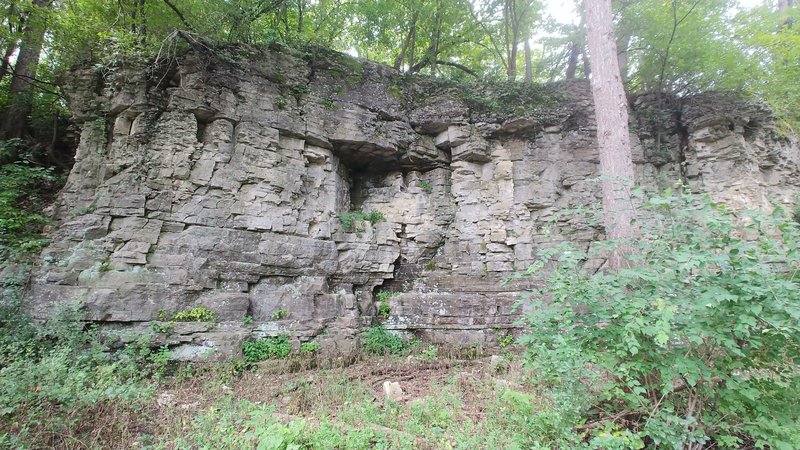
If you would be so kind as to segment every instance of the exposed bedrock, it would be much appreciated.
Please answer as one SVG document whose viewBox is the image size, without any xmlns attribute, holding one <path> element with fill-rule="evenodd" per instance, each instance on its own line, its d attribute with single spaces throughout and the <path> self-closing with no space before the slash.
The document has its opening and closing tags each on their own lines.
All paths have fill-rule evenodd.
<svg viewBox="0 0 800 450">
<path fill-rule="evenodd" d="M 99 322 L 124 338 L 135 333 L 153 333 L 152 323 L 174 312 L 204 305 L 217 313 L 217 324 L 179 323 L 157 337 L 183 359 L 237 357 L 243 338 L 287 334 L 296 342 L 318 340 L 331 354 L 346 354 L 357 348 L 359 332 L 378 320 L 375 295 L 380 290 L 403 292 L 391 297 L 386 327 L 444 343 L 491 345 L 498 335 L 512 330 L 521 310 L 513 308 L 527 282 L 499 285 L 499 281 L 533 263 L 539 250 L 566 239 L 587 248 L 601 231 L 569 217 L 554 219 L 559 210 L 598 201 L 598 160 L 589 85 L 577 82 L 542 89 L 540 106 L 510 114 L 474 101 L 490 92 L 465 92 L 430 79 L 404 77 L 389 68 L 336 54 L 296 54 L 286 49 L 224 49 L 235 61 L 211 51 L 189 51 L 166 67 L 118 69 L 112 82 L 89 70 L 75 72 L 66 91 L 81 135 L 74 168 L 52 211 L 57 221 L 32 282 L 31 299 L 37 317 L 50 317 L 59 302 L 82 301 L 86 320 Z M 772 202 L 792 202 L 798 183 L 798 143 L 775 133 L 770 113 L 760 106 L 712 94 L 667 102 L 641 95 L 633 101 L 632 135 L 638 180 L 648 187 L 665 187 L 679 180 L 736 207 L 766 207 Z M 371 223 L 349 213 L 379 211 L 386 220 Z M 347 228 L 342 217 L 353 219 Z"/>
</svg>

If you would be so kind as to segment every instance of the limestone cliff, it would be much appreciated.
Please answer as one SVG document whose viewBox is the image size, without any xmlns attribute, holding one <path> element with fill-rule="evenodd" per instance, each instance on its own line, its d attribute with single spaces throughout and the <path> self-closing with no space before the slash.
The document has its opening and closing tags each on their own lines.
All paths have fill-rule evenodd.
<svg viewBox="0 0 800 450">
<path fill-rule="evenodd" d="M 404 292 L 391 298 L 385 327 L 453 343 L 491 343 L 499 330 L 511 329 L 519 313 L 512 308 L 525 284 L 500 285 L 498 281 L 529 266 L 540 249 L 566 238 L 587 247 L 600 231 L 570 218 L 560 218 L 554 231 L 541 226 L 565 208 L 598 201 L 598 170 L 591 102 L 586 82 L 529 88 L 530 97 L 511 99 L 496 87 L 470 89 L 430 79 L 404 77 L 390 68 L 322 51 L 306 53 L 274 48 L 199 48 L 148 67 L 118 69 L 104 79 L 92 70 L 76 71 L 68 83 L 69 101 L 81 134 L 75 165 L 53 211 L 58 222 L 31 285 L 35 315 L 48 317 L 57 302 L 82 300 L 87 318 L 121 334 L 149 332 L 160 311 L 175 312 L 203 304 L 218 314 L 217 324 L 181 323 L 160 338 L 182 359 L 236 356 L 245 337 L 287 333 L 296 341 L 318 340 L 331 352 L 347 353 L 357 346 L 358 333 L 376 319 L 375 293 L 380 289 Z M 777 136 L 767 110 L 717 94 L 672 101 L 668 108 L 643 95 L 634 102 L 633 142 L 637 175 L 642 183 L 655 188 L 682 179 L 694 190 L 707 192 L 736 206 L 767 206 L 770 201 L 791 202 L 798 186 L 798 147 L 794 141 Z M 360 221 L 351 211 L 380 211 L 386 221 Z"/>
</svg>

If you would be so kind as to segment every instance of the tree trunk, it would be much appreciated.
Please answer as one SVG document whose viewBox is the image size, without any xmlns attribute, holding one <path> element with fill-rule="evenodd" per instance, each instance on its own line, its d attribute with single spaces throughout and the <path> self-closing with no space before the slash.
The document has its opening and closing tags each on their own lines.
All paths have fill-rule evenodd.
<svg viewBox="0 0 800 450">
<path fill-rule="evenodd" d="M 634 171 L 628 126 L 627 102 L 618 66 L 616 43 L 612 27 L 611 0 L 584 0 L 583 5 L 586 16 L 590 66 L 592 70 L 591 82 L 597 126 L 597 133 L 602 181 L 602 189 L 604 224 L 608 238 L 622 240 L 634 237 L 637 233 L 637 228 L 634 222 L 635 214 L 629 189 L 634 181 Z M 611 255 L 609 263 L 612 268 L 619 268 L 625 263 L 624 244 Z"/>
<path fill-rule="evenodd" d="M 580 48 L 577 43 L 573 41 L 570 43 L 570 47 L 566 70 L 566 79 L 571 80 L 575 79 L 577 69 L 578 59 L 580 55 Z"/>
<path fill-rule="evenodd" d="M 512 81 L 516 79 L 517 69 L 516 59 L 517 59 L 518 44 L 516 42 L 512 42 L 508 60 L 508 79 Z"/>
<path fill-rule="evenodd" d="M 0 63 L 0 82 L 4 79 L 6 75 L 10 73 L 10 61 L 11 57 L 17 49 L 16 42 L 11 42 L 6 50 L 3 55 L 3 59 Z"/>
<path fill-rule="evenodd" d="M 9 5 L 7 12 L 7 19 L 9 22 L 8 28 L 9 38 L 5 52 L 3 54 L 3 59 L 0 63 L 0 82 L 4 79 L 6 75 L 10 73 L 10 60 L 17 48 L 17 40 L 15 36 L 16 30 L 15 31 L 10 23 L 12 19 L 16 14 L 15 3 L 11 2 Z"/>
<path fill-rule="evenodd" d="M 34 91 L 34 82 L 43 45 L 43 41 L 46 28 L 42 17 L 37 17 L 41 11 L 51 6 L 52 0 L 33 0 L 31 9 L 21 37 L 17 59 L 12 76 L 12 80 L 9 89 L 9 101 L 4 109 L 0 126 L 0 136 L 5 139 L 22 137 L 27 134 L 29 125 L 28 118 L 32 111 L 32 103 Z"/>
<path fill-rule="evenodd" d="M 792 5 L 792 1 L 790 0 L 778 0 L 778 11 L 783 12 L 787 11 Z"/>
<path fill-rule="evenodd" d="M 525 78 L 526 82 L 531 83 L 532 81 L 532 71 L 533 73 L 531 50 L 529 42 L 527 40 L 524 42 L 525 64 Z"/>
</svg>

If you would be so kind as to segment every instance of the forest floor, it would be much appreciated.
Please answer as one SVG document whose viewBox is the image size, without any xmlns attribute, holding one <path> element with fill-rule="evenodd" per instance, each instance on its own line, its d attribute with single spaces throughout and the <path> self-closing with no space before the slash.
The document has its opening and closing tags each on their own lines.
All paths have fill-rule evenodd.
<svg viewBox="0 0 800 450">
<path fill-rule="evenodd" d="M 518 357 L 506 351 L 503 356 L 468 359 L 419 357 L 371 356 L 344 367 L 324 369 L 314 368 L 287 371 L 274 362 L 239 374 L 231 374 L 226 366 L 209 366 L 167 378 L 159 383 L 150 400 L 135 415 L 116 410 L 120 416 L 106 422 L 118 431 L 106 430 L 116 437 L 110 441 L 100 428 L 95 431 L 106 448 L 295 448 L 510 448 L 527 440 L 520 425 L 526 411 L 543 408 Z M 384 382 L 398 382 L 403 393 L 389 398 L 384 388 Z M 120 420 L 127 422 L 124 427 L 119 427 Z"/>
</svg>

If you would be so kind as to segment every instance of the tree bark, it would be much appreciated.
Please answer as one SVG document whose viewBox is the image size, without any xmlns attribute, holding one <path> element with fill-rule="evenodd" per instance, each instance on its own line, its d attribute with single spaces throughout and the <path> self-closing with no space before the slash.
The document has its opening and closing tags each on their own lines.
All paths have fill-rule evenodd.
<svg viewBox="0 0 800 450">
<path fill-rule="evenodd" d="M 17 40 L 15 36 L 16 32 L 10 22 L 8 28 L 9 36 L 9 40 L 3 56 L 2 62 L 0 62 L 0 83 L 5 77 L 5 76 L 11 72 L 10 65 L 11 58 L 17 48 Z M 16 15 L 15 2 L 10 2 L 7 12 L 7 20 L 9 21 Z"/>
<path fill-rule="evenodd" d="M 580 48 L 577 43 L 573 41 L 570 43 L 570 47 L 566 70 L 566 79 L 571 80 L 575 79 L 577 69 L 578 59 L 580 55 Z"/>
<path fill-rule="evenodd" d="M 32 0 L 32 7 L 25 24 L 19 46 L 19 50 L 9 89 L 9 102 L 4 109 L 0 126 L 0 136 L 5 139 L 22 137 L 27 134 L 29 127 L 28 118 L 32 111 L 32 103 L 34 91 L 34 84 L 46 29 L 43 18 L 37 16 L 45 9 L 50 7 L 52 0 Z"/>
<path fill-rule="evenodd" d="M 533 81 L 532 77 L 533 71 L 531 50 L 529 42 L 527 40 L 524 42 L 525 64 L 525 81 L 529 83 Z"/>
<path fill-rule="evenodd" d="M 583 6 L 586 17 L 590 64 L 592 71 L 591 83 L 595 110 L 601 174 L 604 223 L 608 239 L 623 240 L 634 237 L 638 231 L 634 222 L 635 212 L 631 199 L 630 188 L 634 181 L 634 169 L 629 135 L 627 102 L 618 66 L 616 43 L 612 27 L 611 0 L 583 0 Z M 613 268 L 618 268 L 625 264 L 625 248 L 623 244 L 610 256 L 609 265 Z"/>
</svg>

